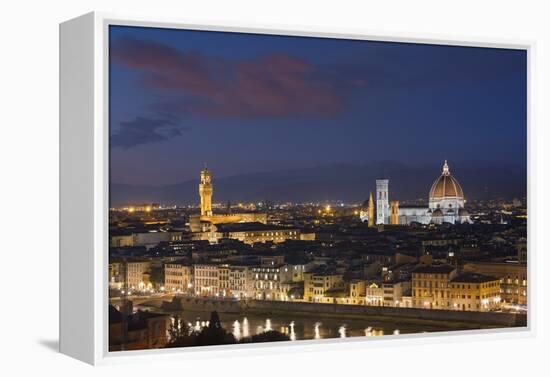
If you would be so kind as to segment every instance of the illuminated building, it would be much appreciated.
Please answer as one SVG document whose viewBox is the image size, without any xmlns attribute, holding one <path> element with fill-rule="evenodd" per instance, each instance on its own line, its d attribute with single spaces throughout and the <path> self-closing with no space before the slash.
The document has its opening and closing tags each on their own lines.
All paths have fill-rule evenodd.
<svg viewBox="0 0 550 377">
<path fill-rule="evenodd" d="M 128 232 L 118 231 L 111 231 L 110 235 L 110 239 L 109 246 L 112 247 L 129 247 L 134 246 L 133 240 L 134 240 L 132 233 Z"/>
<path fill-rule="evenodd" d="M 248 267 L 244 266 L 229 266 L 229 293 L 232 297 L 243 299 L 251 296 L 249 289 L 249 271 Z"/>
<path fill-rule="evenodd" d="M 370 192 L 369 195 L 368 205 L 367 209 L 368 215 L 368 225 L 369 227 L 373 227 L 375 224 L 375 209 L 374 202 L 372 194 L 372 192 Z"/>
<path fill-rule="evenodd" d="M 367 285 L 366 290 L 366 305 L 371 306 L 381 306 L 383 305 L 383 301 L 384 295 L 383 289 L 380 284 L 374 282 Z"/>
<path fill-rule="evenodd" d="M 323 298 L 328 290 L 335 289 L 340 289 L 344 288 L 343 275 L 337 273 L 324 268 L 319 268 L 314 271 L 306 272 L 304 274 L 304 301 L 311 302 L 323 302 Z"/>
<path fill-rule="evenodd" d="M 464 265 L 464 270 L 494 276 L 499 279 L 500 287 L 500 297 L 503 305 L 518 305 L 524 308 L 528 306 L 527 290 L 528 286 L 527 277 L 527 265 L 523 263 L 489 262 L 469 262 Z"/>
<path fill-rule="evenodd" d="M 388 186 L 388 179 L 377 179 L 376 182 L 376 224 L 388 224 L 389 217 L 388 213 L 389 209 Z"/>
<path fill-rule="evenodd" d="M 415 222 L 423 224 L 436 223 L 434 224 L 451 223 L 471 223 L 469 212 L 464 208 L 465 199 L 462 189 L 456 178 L 451 175 L 447 161 L 445 161 L 441 174 L 433 183 L 429 192 L 429 206 L 404 206 L 395 201 L 390 204 L 388 191 L 389 179 L 376 179 L 376 216 L 370 216 L 369 211 L 362 211 L 360 216 L 362 221 L 368 221 L 368 219 L 376 217 L 376 224 L 408 225 Z"/>
<path fill-rule="evenodd" d="M 150 248 L 155 246 L 162 242 L 167 242 L 182 241 L 182 232 L 174 231 L 170 231 L 166 232 L 162 231 L 140 231 L 133 233 L 133 246 L 145 246 L 146 248 Z"/>
<path fill-rule="evenodd" d="M 247 244 L 271 242 L 278 243 L 288 240 L 300 240 L 300 231 L 296 228 L 291 228 L 273 225 L 269 225 L 257 222 L 252 223 L 242 223 L 220 224 L 213 226 L 213 236 L 210 240 L 217 240 L 225 238 L 237 239 Z"/>
<path fill-rule="evenodd" d="M 447 161 L 445 161 L 441 175 L 432 185 L 429 196 L 429 212 L 431 212 L 432 222 L 439 224 L 444 222 L 451 223 L 459 223 L 470 222 L 469 214 L 464 208 L 464 195 L 461 187 L 457 180 L 451 175 Z"/>
<path fill-rule="evenodd" d="M 109 264 L 109 284 L 110 288 L 118 289 L 122 289 L 126 286 L 130 294 L 134 290 L 140 291 L 153 288 L 150 279 L 150 268 L 151 262 L 148 260 L 133 260 L 128 262 L 122 261 L 111 261 Z"/>
<path fill-rule="evenodd" d="M 368 227 L 373 227 L 375 224 L 375 213 L 374 202 L 372 192 L 370 192 L 369 195 L 368 201 L 366 201 L 361 209 L 360 214 L 360 218 L 362 222 L 368 222 Z"/>
<path fill-rule="evenodd" d="M 366 293 L 366 282 L 363 280 L 355 280 L 351 281 L 349 286 L 350 294 L 350 298 L 354 300 L 357 299 L 362 299 L 365 297 Z M 364 301 L 362 302 L 358 302 L 358 304 L 360 304 L 364 303 Z"/>
<path fill-rule="evenodd" d="M 110 247 L 121 247 L 144 246 L 148 248 L 156 246 L 159 242 L 167 242 L 182 241 L 182 232 L 174 231 L 150 231 L 146 230 L 130 232 L 128 231 L 110 230 Z"/>
<path fill-rule="evenodd" d="M 214 214 L 212 210 L 213 184 L 211 172 L 206 168 L 201 171 L 199 187 L 200 205 L 200 214 L 190 216 L 190 228 L 192 232 L 203 232 L 209 229 L 211 225 L 231 223 L 256 222 L 267 224 L 267 214 L 263 213 L 249 212 L 251 213 L 238 213 Z"/>
<path fill-rule="evenodd" d="M 301 264 L 284 264 L 280 269 L 281 282 L 300 282 L 304 280 L 305 265 Z"/>
<path fill-rule="evenodd" d="M 456 277 L 457 273 L 457 269 L 453 266 L 449 265 L 434 265 L 428 266 L 419 266 L 412 271 L 412 292 L 413 306 L 417 308 L 432 309 L 443 309 L 452 310 L 451 299 L 450 284 L 452 279 Z"/>
<path fill-rule="evenodd" d="M 199 191 L 201 216 L 212 216 L 212 204 L 213 186 L 212 182 L 211 175 L 206 166 L 205 169 L 201 171 L 200 176 Z"/>
<path fill-rule="evenodd" d="M 464 311 L 487 311 L 499 309 L 501 300 L 500 295 L 500 282 L 498 278 L 491 276 L 468 272 L 459 275 L 451 280 L 451 293 L 452 309 Z"/>
<path fill-rule="evenodd" d="M 202 296 L 219 296 L 219 266 L 216 264 L 193 264 L 194 285 L 194 289 L 196 294 Z"/>
<path fill-rule="evenodd" d="M 127 263 L 127 280 L 128 288 L 133 290 L 136 289 L 140 290 L 153 288 L 150 279 L 150 261 L 132 261 Z"/>
<path fill-rule="evenodd" d="M 365 305 L 366 293 L 366 282 L 363 280 L 353 280 L 349 282 L 349 292 L 348 296 L 343 298 L 338 303 L 354 305 Z"/>
<path fill-rule="evenodd" d="M 486 311 L 498 309 L 501 303 L 500 292 L 500 282 L 498 278 L 492 276 L 466 271 L 459 274 L 456 268 L 450 265 L 439 265 L 417 267 L 412 274 L 412 290 L 413 306 L 418 308 L 469 311 Z"/>
<path fill-rule="evenodd" d="M 237 266 L 226 264 L 197 264 L 193 266 L 193 287 L 194 291 L 197 295 L 215 297 L 219 296 L 226 297 L 242 298 L 253 297 L 250 287 L 250 277 L 249 268 L 245 266 Z"/>
<path fill-rule="evenodd" d="M 396 307 L 406 307 L 407 302 L 403 302 L 403 297 L 406 293 L 410 292 L 411 286 L 411 282 L 403 280 L 393 281 L 384 281 L 381 285 L 383 293 L 383 306 Z"/>
<path fill-rule="evenodd" d="M 185 263 L 167 263 L 164 268 L 165 270 L 165 282 L 164 286 L 166 292 L 193 292 L 193 267 Z"/>
<path fill-rule="evenodd" d="M 218 289 L 219 295 L 224 296 L 222 297 L 230 296 L 231 294 L 230 283 L 230 268 L 228 264 L 222 264 L 218 266 Z"/>
<path fill-rule="evenodd" d="M 391 201 L 390 204 L 390 224 L 393 225 L 399 225 L 399 202 L 397 201 Z"/>
<path fill-rule="evenodd" d="M 109 265 L 108 269 L 109 277 L 109 287 L 113 289 L 122 289 L 124 276 L 123 277 L 122 263 L 120 262 L 110 262 Z"/>
<path fill-rule="evenodd" d="M 260 300 L 287 300 L 287 292 L 283 290 L 283 285 L 280 278 L 280 270 L 281 266 L 275 266 L 271 267 L 263 266 L 258 267 L 251 268 L 251 277 L 250 275 L 252 293 L 251 297 Z"/>
</svg>

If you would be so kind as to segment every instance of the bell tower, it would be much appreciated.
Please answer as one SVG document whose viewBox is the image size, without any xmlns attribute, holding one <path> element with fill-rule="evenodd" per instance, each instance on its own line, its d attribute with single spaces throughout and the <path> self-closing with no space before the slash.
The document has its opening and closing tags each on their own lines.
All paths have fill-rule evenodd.
<svg viewBox="0 0 550 377">
<path fill-rule="evenodd" d="M 200 203 L 201 212 L 201 216 L 212 216 L 212 203 L 213 187 L 211 174 L 205 164 L 205 168 L 201 171 L 200 176 L 199 192 L 201 204 Z"/>
<path fill-rule="evenodd" d="M 399 201 L 391 201 L 390 204 L 390 224 L 393 225 L 399 225 Z"/>
<path fill-rule="evenodd" d="M 377 218 L 376 220 L 376 224 L 387 224 L 389 219 L 389 209 L 388 186 L 388 179 L 381 178 L 376 180 L 376 214 Z"/>
<path fill-rule="evenodd" d="M 375 215 L 374 202 L 372 192 L 370 192 L 368 202 L 368 225 L 369 227 L 373 227 L 375 224 Z"/>
</svg>

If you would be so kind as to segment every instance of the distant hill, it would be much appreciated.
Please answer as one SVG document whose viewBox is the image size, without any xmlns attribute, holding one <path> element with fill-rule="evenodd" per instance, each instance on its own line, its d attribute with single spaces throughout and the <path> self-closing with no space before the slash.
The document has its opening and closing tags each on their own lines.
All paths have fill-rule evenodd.
<svg viewBox="0 0 550 377">
<path fill-rule="evenodd" d="M 376 178 L 383 176 L 389 179 L 390 199 L 409 201 L 421 198 L 427 199 L 430 187 L 441 171 L 441 165 L 421 166 L 414 166 L 388 161 L 380 161 L 362 165 L 333 164 L 303 169 L 254 173 L 217 178 L 214 170 L 214 201 L 244 202 L 267 200 L 278 202 L 288 201 L 295 202 L 333 200 L 362 201 L 368 197 L 369 191 L 374 191 Z M 461 184 L 467 199 L 512 198 L 525 196 L 527 183 L 526 168 L 483 162 L 450 162 L 451 172 Z M 113 183 L 110 188 L 111 206 L 141 203 L 156 202 L 166 204 L 189 204 L 198 203 L 198 179 L 160 187 L 147 187 Z"/>
</svg>

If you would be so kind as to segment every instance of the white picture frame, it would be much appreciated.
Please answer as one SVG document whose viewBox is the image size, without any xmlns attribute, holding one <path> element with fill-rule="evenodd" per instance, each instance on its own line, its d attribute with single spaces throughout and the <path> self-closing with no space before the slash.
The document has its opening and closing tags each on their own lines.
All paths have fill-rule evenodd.
<svg viewBox="0 0 550 377">
<path fill-rule="evenodd" d="M 534 335 L 536 304 L 533 283 L 528 286 L 529 309 L 527 327 L 406 335 L 398 337 L 362 338 L 349 338 L 342 342 L 336 339 L 312 340 L 289 343 L 268 343 L 232 346 L 218 346 L 157 350 L 150 350 L 112 353 L 108 351 L 108 288 L 107 281 L 108 249 L 108 160 L 109 156 L 108 105 L 108 25 L 119 25 L 269 34 L 399 42 L 521 49 L 527 51 L 528 73 L 528 209 L 531 220 L 535 207 L 531 204 L 535 189 L 530 185 L 533 166 L 533 128 L 531 124 L 531 103 L 534 41 L 525 41 L 396 33 L 385 33 L 361 30 L 321 30 L 314 28 L 291 28 L 268 25 L 240 25 L 230 23 L 211 25 L 169 19 L 149 18 L 93 12 L 60 24 L 60 352 L 91 364 L 109 364 L 134 360 L 226 357 L 270 353 L 293 353 L 297 350 L 313 350 L 325 347 L 335 347 L 339 349 L 374 347 L 391 344 L 482 340 Z M 534 268 L 536 252 L 533 248 L 534 243 L 530 231 L 528 237 L 528 274 L 530 282 L 536 281 Z"/>
</svg>

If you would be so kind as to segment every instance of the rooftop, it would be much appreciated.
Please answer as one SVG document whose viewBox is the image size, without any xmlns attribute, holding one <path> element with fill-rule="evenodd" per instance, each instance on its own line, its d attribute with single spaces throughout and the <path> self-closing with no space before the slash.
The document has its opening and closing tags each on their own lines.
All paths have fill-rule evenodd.
<svg viewBox="0 0 550 377">
<path fill-rule="evenodd" d="M 452 272 L 452 271 L 456 269 L 457 268 L 451 265 L 445 264 L 436 265 L 438 264 L 434 264 L 432 265 L 422 265 L 416 268 L 411 272 L 416 273 L 425 273 L 444 274 L 448 274 Z"/>
<path fill-rule="evenodd" d="M 217 224 L 216 228 L 218 232 L 232 232 L 255 231 L 263 231 L 286 230 L 291 230 L 295 229 L 282 226 L 265 224 L 258 222 L 247 222 L 245 223 L 237 223 Z"/>
<path fill-rule="evenodd" d="M 466 272 L 464 273 L 463 273 L 451 280 L 451 282 L 462 283 L 482 283 L 494 281 L 499 279 L 495 277 L 487 275 L 476 273 Z"/>
</svg>

